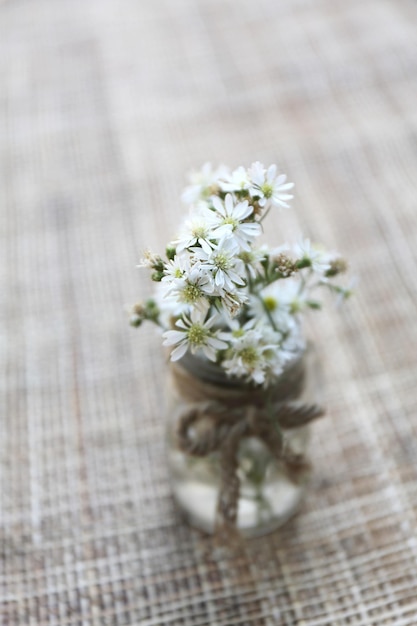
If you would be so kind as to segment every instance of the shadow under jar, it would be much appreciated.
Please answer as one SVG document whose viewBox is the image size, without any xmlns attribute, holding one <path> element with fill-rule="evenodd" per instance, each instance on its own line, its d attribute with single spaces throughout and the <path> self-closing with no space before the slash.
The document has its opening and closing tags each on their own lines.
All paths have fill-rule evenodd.
<svg viewBox="0 0 417 626">
<path fill-rule="evenodd" d="M 253 537 L 273 531 L 289 519 L 296 511 L 305 493 L 310 471 L 306 453 L 310 437 L 310 422 L 324 413 L 320 405 L 322 389 L 321 374 L 314 349 L 310 344 L 306 350 L 294 357 L 275 381 L 265 389 L 227 377 L 219 366 L 189 354 L 176 363 L 170 363 L 168 402 L 168 454 L 173 495 L 190 524 L 209 533 L 226 528 L 237 529 L 242 536 Z"/>
</svg>

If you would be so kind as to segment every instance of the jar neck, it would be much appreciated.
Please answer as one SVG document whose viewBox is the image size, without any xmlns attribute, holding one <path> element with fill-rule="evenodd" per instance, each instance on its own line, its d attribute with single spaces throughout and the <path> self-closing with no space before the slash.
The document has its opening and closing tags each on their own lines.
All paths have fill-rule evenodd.
<svg viewBox="0 0 417 626">
<path fill-rule="evenodd" d="M 273 380 L 267 388 L 240 380 L 242 379 L 228 377 L 225 371 L 218 365 L 188 353 L 179 361 L 170 365 L 175 388 L 184 399 L 195 401 L 211 399 L 234 406 L 249 403 L 260 406 L 268 402 L 278 402 L 298 398 L 302 393 L 304 386 L 306 369 L 305 364 L 307 349 L 294 356 L 292 360 L 288 362 L 282 373 Z"/>
</svg>

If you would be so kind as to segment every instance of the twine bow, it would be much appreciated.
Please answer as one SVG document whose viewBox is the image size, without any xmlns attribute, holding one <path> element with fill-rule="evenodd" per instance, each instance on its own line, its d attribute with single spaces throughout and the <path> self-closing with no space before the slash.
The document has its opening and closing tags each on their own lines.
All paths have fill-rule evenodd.
<svg viewBox="0 0 417 626">
<path fill-rule="evenodd" d="M 238 474 L 238 452 L 241 441 L 248 437 L 255 437 L 261 440 L 292 481 L 299 482 L 303 480 L 310 466 L 304 455 L 294 452 L 286 445 L 283 430 L 304 426 L 324 413 L 323 408 L 316 404 L 305 404 L 293 399 L 299 392 L 303 382 L 304 370 L 298 367 L 281 387 L 276 387 L 267 400 L 265 390 L 220 386 L 201 380 L 176 363 L 172 369 L 175 387 L 182 398 L 188 401 L 179 408 L 177 432 L 177 443 L 180 450 L 187 454 L 198 457 L 204 457 L 215 452 L 219 454 L 220 474 L 220 484 L 217 505 L 215 531 L 217 536 L 232 536 L 236 534 L 236 527 L 240 487 L 240 480 Z"/>
</svg>

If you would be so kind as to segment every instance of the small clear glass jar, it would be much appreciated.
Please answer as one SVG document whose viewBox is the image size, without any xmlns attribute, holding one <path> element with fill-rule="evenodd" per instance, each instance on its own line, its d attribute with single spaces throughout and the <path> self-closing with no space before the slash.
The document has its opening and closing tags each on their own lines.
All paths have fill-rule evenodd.
<svg viewBox="0 0 417 626">
<path fill-rule="evenodd" d="M 173 495 L 190 525 L 209 533 L 214 533 L 216 524 L 216 513 L 225 470 L 222 458 L 222 433 L 230 432 L 229 417 L 234 414 L 236 423 L 253 406 L 254 434 L 259 411 L 263 412 L 264 422 L 268 428 L 266 417 L 271 412 L 271 430 L 259 436 L 252 436 L 250 427 L 241 429 L 243 433 L 235 450 L 234 473 L 238 479 L 239 492 L 235 524 L 241 535 L 252 538 L 273 531 L 284 523 L 295 513 L 305 493 L 309 476 L 309 466 L 306 455 L 310 437 L 310 423 L 308 418 L 303 425 L 291 427 L 291 414 L 284 419 L 284 426 L 274 423 L 274 412 L 281 407 L 316 407 L 316 413 L 320 414 L 321 376 L 315 352 L 310 344 L 307 349 L 291 361 L 282 374 L 267 391 L 228 378 L 218 366 L 188 354 L 170 371 L 168 391 L 168 456 Z M 296 462 L 284 464 L 271 444 L 277 434 L 284 457 Z M 214 402 L 215 411 L 225 409 L 216 422 L 215 431 L 210 421 L 210 404 Z M 186 429 L 191 453 L 183 449 L 184 419 L 188 419 L 190 424 Z M 202 413 L 199 419 L 195 419 L 195 411 Z M 276 427 L 280 432 L 273 432 Z"/>
</svg>

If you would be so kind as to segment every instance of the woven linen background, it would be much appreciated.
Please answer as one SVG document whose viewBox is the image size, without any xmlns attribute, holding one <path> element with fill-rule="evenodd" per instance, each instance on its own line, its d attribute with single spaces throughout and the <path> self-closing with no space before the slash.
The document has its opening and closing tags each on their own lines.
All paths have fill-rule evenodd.
<svg viewBox="0 0 417 626">
<path fill-rule="evenodd" d="M 410 0 L 5 0 L 0 3 L 0 82 L 1 480 L 0 625 L 286 626 L 417 625 L 417 317 L 417 2 Z M 178 200 L 189 169 L 210 161 L 232 166 L 277 162 L 297 185 L 293 209 L 268 216 L 266 238 L 272 245 L 296 238 L 299 232 L 345 254 L 359 279 L 355 296 L 341 312 L 331 306 L 311 320 L 311 334 L 319 347 L 326 380 L 328 416 L 315 424 L 312 446 L 314 473 L 310 492 L 298 515 L 275 534 L 247 543 L 239 554 L 219 554 L 211 539 L 185 525 L 172 500 L 165 454 L 163 400 L 165 363 L 159 338 L 151 327 L 132 330 L 123 307 L 150 293 L 149 273 L 135 268 L 146 246 L 161 251 L 185 211 Z"/>
</svg>

